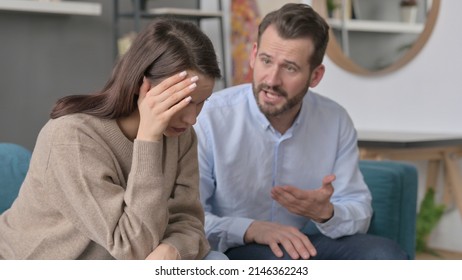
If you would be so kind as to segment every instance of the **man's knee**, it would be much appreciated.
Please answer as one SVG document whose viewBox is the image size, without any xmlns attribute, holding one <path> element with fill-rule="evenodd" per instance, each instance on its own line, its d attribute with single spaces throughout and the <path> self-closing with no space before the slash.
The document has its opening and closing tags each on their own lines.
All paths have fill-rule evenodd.
<svg viewBox="0 0 462 280">
<path fill-rule="evenodd" d="M 367 249 L 363 250 L 361 259 L 368 260 L 408 260 L 409 258 L 408 254 L 394 241 L 387 238 L 379 237 L 378 236 L 371 240 L 368 244 Z"/>
<path fill-rule="evenodd" d="M 268 245 L 257 244 L 252 242 L 251 244 L 247 244 L 239 247 L 231 248 L 227 251 L 225 253 L 230 260 L 290 260 L 290 257 L 281 246 L 281 248 L 283 251 L 284 255 L 280 258 L 276 256 Z"/>
<path fill-rule="evenodd" d="M 324 259 L 347 260 L 398 260 L 409 259 L 405 251 L 394 241 L 390 239 L 378 236 L 366 234 L 357 234 L 336 239 L 332 239 L 321 234 L 311 236 L 313 245 L 317 248 L 318 254 L 314 259 Z"/>
</svg>

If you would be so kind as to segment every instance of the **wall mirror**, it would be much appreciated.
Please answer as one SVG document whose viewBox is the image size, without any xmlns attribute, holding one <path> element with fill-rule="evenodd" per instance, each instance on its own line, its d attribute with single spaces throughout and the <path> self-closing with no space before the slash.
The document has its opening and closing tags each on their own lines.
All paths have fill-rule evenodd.
<svg viewBox="0 0 462 280">
<path fill-rule="evenodd" d="M 378 75 L 392 72 L 400 68 L 413 59 L 424 46 L 432 32 L 439 12 L 440 0 L 417 0 L 413 1 L 393 0 L 312 0 L 312 6 L 317 11 L 327 20 L 331 27 L 330 41 L 327 50 L 327 54 L 332 61 L 345 70 L 362 75 Z"/>
</svg>

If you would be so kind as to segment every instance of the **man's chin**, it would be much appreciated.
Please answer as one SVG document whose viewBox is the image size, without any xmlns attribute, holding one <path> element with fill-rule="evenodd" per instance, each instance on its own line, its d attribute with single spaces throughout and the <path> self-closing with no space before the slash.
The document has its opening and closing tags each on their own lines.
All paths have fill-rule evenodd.
<svg viewBox="0 0 462 280">
<path fill-rule="evenodd" d="M 277 107 L 273 105 L 268 105 L 266 104 L 262 105 L 260 104 L 259 106 L 260 110 L 265 116 L 270 117 L 274 117 L 279 115 L 282 113 L 280 108 Z"/>
<path fill-rule="evenodd" d="M 265 98 L 265 92 L 263 91 L 259 91 L 257 95 L 254 95 L 257 100 L 258 106 L 260 110 L 264 115 L 268 117 L 272 117 L 277 116 L 283 113 L 283 109 L 287 101 L 285 100 L 279 100 L 279 102 L 267 100 L 267 98 Z"/>
</svg>

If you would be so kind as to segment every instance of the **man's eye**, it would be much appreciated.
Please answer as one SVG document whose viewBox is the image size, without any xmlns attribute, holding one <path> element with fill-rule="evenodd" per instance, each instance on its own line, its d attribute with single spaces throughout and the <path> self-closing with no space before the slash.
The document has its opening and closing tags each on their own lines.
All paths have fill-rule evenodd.
<svg viewBox="0 0 462 280">
<path fill-rule="evenodd" d="M 270 63 L 270 59 L 264 58 L 262 58 L 262 62 L 265 64 L 269 64 Z"/>
<path fill-rule="evenodd" d="M 296 70 L 296 68 L 292 66 L 288 66 L 286 67 L 287 71 L 291 72 L 295 72 Z"/>
</svg>

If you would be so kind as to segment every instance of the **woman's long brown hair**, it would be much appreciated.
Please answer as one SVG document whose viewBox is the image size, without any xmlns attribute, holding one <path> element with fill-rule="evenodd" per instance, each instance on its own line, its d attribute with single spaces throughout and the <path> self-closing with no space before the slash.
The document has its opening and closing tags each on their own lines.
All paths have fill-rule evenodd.
<svg viewBox="0 0 462 280">
<path fill-rule="evenodd" d="M 212 78 L 222 78 L 214 48 L 210 40 L 194 23 L 166 18 L 161 18 L 154 21 L 145 28 L 143 32 L 138 35 L 127 52 L 114 67 L 111 77 L 101 91 L 88 95 L 73 95 L 64 97 L 58 100 L 51 112 L 51 119 L 74 113 L 84 113 L 103 118 L 113 119 L 127 116 L 137 108 L 137 98 L 144 75 L 148 78 L 153 85 L 168 77 L 185 70 L 193 70 Z"/>
</svg>

